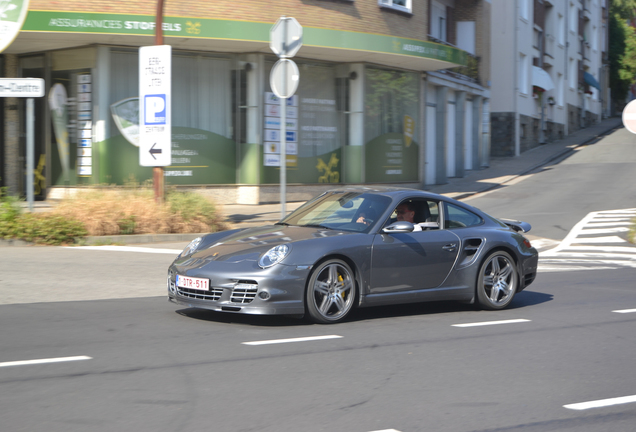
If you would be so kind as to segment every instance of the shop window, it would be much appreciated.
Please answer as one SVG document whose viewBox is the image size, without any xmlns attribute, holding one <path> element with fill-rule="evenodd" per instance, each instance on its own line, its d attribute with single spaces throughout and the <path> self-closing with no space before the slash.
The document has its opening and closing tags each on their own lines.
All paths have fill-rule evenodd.
<svg viewBox="0 0 636 432">
<path fill-rule="evenodd" d="M 293 96 L 287 99 L 286 104 L 285 117 L 287 182 L 292 183 L 342 183 L 343 179 L 342 167 L 343 149 L 347 135 L 346 118 L 348 83 L 343 79 L 338 77 L 336 66 L 319 63 L 306 63 L 298 62 L 300 76 L 298 88 Z M 267 78 L 263 124 L 263 183 L 278 183 L 280 179 L 281 150 L 280 145 L 280 101 L 274 94 L 269 85 L 269 75 L 274 62 L 267 62 L 265 74 Z"/>
<path fill-rule="evenodd" d="M 419 82 L 417 73 L 379 69 L 367 67 L 365 78 L 365 172 L 366 182 L 383 182 L 418 181 L 419 144 L 418 140 L 419 98 Z"/>
<path fill-rule="evenodd" d="M 235 131 L 236 115 L 234 111 L 238 108 L 232 101 L 242 82 L 233 81 L 233 62 L 231 57 L 194 54 L 172 51 L 172 164 L 164 169 L 165 185 L 222 184 L 236 184 L 237 139 L 244 140 Z M 123 184 L 131 181 L 142 182 L 151 177 L 152 173 L 147 167 L 140 167 L 138 144 L 135 139 L 138 117 L 138 50 L 113 49 L 110 55 L 108 95 L 112 113 L 109 133 L 104 142 L 94 144 L 105 151 L 100 161 L 100 182 Z"/>
</svg>

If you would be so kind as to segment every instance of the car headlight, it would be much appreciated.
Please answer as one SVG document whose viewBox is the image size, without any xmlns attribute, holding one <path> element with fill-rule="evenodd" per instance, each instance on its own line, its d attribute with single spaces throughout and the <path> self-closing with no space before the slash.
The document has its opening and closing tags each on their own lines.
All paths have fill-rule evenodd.
<svg viewBox="0 0 636 432">
<path fill-rule="evenodd" d="M 273 247 L 260 257 L 258 264 L 261 268 L 267 268 L 272 266 L 280 262 L 289 254 L 290 248 L 288 244 L 284 244 Z"/>
<path fill-rule="evenodd" d="M 179 256 L 180 257 L 189 255 L 195 252 L 200 244 L 202 240 L 202 238 L 201 237 L 197 237 L 189 243 Z"/>
</svg>

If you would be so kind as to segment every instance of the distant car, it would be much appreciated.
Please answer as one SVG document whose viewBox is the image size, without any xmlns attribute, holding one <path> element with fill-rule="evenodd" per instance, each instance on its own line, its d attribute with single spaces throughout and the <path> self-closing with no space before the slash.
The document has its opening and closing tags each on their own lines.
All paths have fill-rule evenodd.
<svg viewBox="0 0 636 432">
<path fill-rule="evenodd" d="M 530 230 L 530 225 L 524 222 L 497 219 L 473 207 L 443 196 L 416 190 L 385 188 L 344 188 L 328 191 L 309 201 L 276 224 L 255 228 L 238 229 L 209 234 L 192 241 L 168 268 L 168 300 L 184 306 L 231 313 L 273 315 L 305 315 L 315 323 L 335 323 L 344 320 L 354 307 L 361 307 L 443 300 L 454 300 L 478 304 L 482 308 L 496 310 L 507 307 L 515 295 L 534 281 L 537 272 L 538 252 L 522 234 Z M 402 204 L 413 210 L 413 223 L 398 219 L 396 208 Z"/>
</svg>

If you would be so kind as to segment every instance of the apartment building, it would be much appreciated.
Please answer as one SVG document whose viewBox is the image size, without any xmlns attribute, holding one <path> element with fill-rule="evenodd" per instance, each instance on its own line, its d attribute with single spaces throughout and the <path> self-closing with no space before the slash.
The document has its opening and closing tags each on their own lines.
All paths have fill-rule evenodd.
<svg viewBox="0 0 636 432">
<path fill-rule="evenodd" d="M 607 67 L 608 37 L 608 5 L 606 0 L 493 0 L 493 22 L 498 23 L 491 28 L 492 54 L 491 58 L 493 86 L 491 90 L 492 103 L 491 124 L 491 154 L 495 156 L 517 155 L 538 145 L 555 140 L 597 122 L 609 114 L 609 96 Z"/>
<path fill-rule="evenodd" d="M 384 184 L 420 187 L 445 181 L 487 164 L 490 139 L 490 0 L 256 0 L 241 2 L 218 0 L 213 2 L 173 0 L 164 2 L 162 28 L 164 43 L 172 47 L 172 164 L 164 169 L 166 186 L 197 189 L 224 202 L 254 203 L 278 201 L 280 164 L 286 163 L 288 200 L 305 199 L 326 188 L 347 184 Z M 47 97 L 35 100 L 35 144 L 36 190 L 39 199 L 61 197 L 69 190 L 97 184 L 121 185 L 131 182 L 141 183 L 152 178 L 152 168 L 139 166 L 138 132 L 139 47 L 154 45 L 157 0 L 141 0 L 137 2 L 88 0 L 59 2 L 31 0 L 28 14 L 19 35 L 0 57 L 4 77 L 31 77 L 45 79 Z M 286 160 L 281 162 L 279 102 L 270 88 L 270 72 L 277 59 L 269 47 L 270 28 L 282 16 L 293 16 L 303 27 L 303 44 L 294 59 L 301 71 L 297 93 L 286 102 Z M 2 184 L 15 193 L 25 194 L 25 101 L 8 97 L 1 106 L 4 121 L 0 136 Z"/>
</svg>

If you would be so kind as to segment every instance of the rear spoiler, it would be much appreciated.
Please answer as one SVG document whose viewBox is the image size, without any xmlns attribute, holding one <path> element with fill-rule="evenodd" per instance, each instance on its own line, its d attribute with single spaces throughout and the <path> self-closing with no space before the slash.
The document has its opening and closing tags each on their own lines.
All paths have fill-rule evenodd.
<svg viewBox="0 0 636 432">
<path fill-rule="evenodd" d="M 530 231 L 531 230 L 531 226 L 530 224 L 526 222 L 508 219 L 498 219 L 502 222 L 515 231 L 525 233 Z"/>
</svg>

